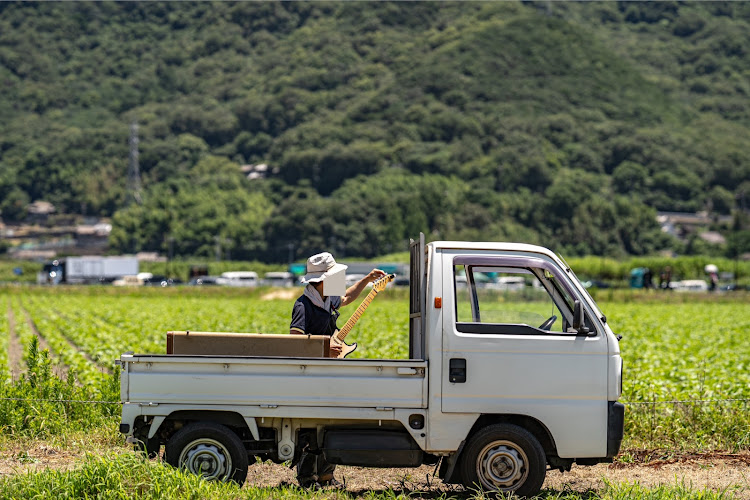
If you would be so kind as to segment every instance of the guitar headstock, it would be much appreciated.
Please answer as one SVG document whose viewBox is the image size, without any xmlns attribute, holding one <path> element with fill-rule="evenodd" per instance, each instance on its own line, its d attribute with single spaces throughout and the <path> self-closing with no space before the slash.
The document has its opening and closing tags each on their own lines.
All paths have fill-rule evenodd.
<svg viewBox="0 0 750 500">
<path fill-rule="evenodd" d="M 388 283 L 394 280 L 395 276 L 394 274 L 388 274 L 384 276 L 373 282 L 373 289 L 378 292 L 383 291 Z"/>
</svg>

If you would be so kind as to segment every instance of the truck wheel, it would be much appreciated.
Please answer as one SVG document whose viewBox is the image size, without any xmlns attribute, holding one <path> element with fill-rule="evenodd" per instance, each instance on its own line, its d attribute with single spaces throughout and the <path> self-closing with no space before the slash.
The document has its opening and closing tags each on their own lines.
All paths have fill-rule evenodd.
<svg viewBox="0 0 750 500">
<path fill-rule="evenodd" d="M 222 425 L 211 422 L 196 422 L 185 426 L 173 435 L 166 444 L 165 451 L 166 462 L 171 465 L 201 476 L 206 480 L 232 481 L 240 485 L 244 484 L 248 471 L 248 454 L 238 436 L 230 429 Z"/>
<path fill-rule="evenodd" d="M 509 424 L 494 424 L 482 429 L 472 437 L 462 454 L 461 469 L 464 485 L 469 488 L 478 487 L 485 491 L 512 492 L 521 497 L 536 495 L 540 490 L 546 474 L 546 460 L 544 451 L 535 437 L 528 431 L 518 426 Z"/>
</svg>

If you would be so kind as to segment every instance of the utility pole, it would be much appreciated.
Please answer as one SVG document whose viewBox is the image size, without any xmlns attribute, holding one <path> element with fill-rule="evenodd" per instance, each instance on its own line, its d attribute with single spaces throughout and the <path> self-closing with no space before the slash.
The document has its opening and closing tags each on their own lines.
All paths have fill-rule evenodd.
<svg viewBox="0 0 750 500">
<path fill-rule="evenodd" d="M 138 146 L 139 142 L 138 133 L 138 126 L 136 121 L 133 121 L 130 127 L 129 150 L 128 185 L 127 185 L 129 193 L 133 196 L 129 198 L 129 202 L 135 201 L 138 205 L 142 204 L 141 189 L 141 182 L 139 168 L 139 153 Z"/>
</svg>

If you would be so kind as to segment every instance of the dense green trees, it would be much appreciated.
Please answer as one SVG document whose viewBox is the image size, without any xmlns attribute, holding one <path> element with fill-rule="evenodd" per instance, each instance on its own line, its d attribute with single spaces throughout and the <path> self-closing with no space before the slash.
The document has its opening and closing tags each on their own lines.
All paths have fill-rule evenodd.
<svg viewBox="0 0 750 500">
<path fill-rule="evenodd" d="M 22 220 L 27 202 L 44 198 L 66 212 L 113 216 L 112 246 L 116 251 L 157 250 L 167 253 L 281 261 L 328 247 L 347 255 L 367 256 L 402 249 L 407 238 L 424 230 L 431 238 L 512 239 L 542 243 L 576 254 L 644 254 L 673 245 L 654 223 L 655 210 L 706 210 L 721 216 L 747 208 L 747 183 L 750 178 L 750 84 L 746 76 L 750 54 L 750 6 L 742 3 L 483 3 L 155 3 L 2 3 L 0 11 L 0 216 L 6 221 Z M 140 126 L 140 163 L 144 184 L 143 205 L 132 205 L 126 189 L 128 125 L 136 119 Z M 240 175 L 240 164 L 268 163 L 267 177 L 250 181 Z"/>
<path fill-rule="evenodd" d="M 262 193 L 249 191 L 246 180 L 237 169 L 235 164 L 223 158 L 206 154 L 182 176 L 156 184 L 145 192 L 145 202 L 141 205 L 133 203 L 129 207 L 119 210 L 113 217 L 112 245 L 120 250 L 133 252 L 146 248 L 177 256 L 191 255 L 246 260 L 258 255 L 266 249 L 263 239 L 263 224 L 272 210 L 271 205 Z"/>
</svg>

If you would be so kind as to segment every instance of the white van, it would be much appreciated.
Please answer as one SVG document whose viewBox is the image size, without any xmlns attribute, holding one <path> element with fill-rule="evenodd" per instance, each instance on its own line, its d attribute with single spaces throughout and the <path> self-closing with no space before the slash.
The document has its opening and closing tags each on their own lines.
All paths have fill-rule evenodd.
<svg viewBox="0 0 750 500">
<path fill-rule="evenodd" d="M 697 279 L 693 280 L 684 280 L 676 282 L 671 283 L 670 286 L 673 290 L 683 292 L 703 292 L 708 291 L 709 288 L 707 283 L 704 280 Z"/>
<path fill-rule="evenodd" d="M 291 287 L 294 283 L 294 275 L 289 272 L 267 272 L 264 276 L 263 284 L 267 286 L 280 287 Z"/>
<path fill-rule="evenodd" d="M 247 271 L 236 271 L 232 272 L 224 272 L 215 282 L 220 285 L 240 287 L 255 287 L 259 285 L 259 280 L 257 272 Z"/>
</svg>

